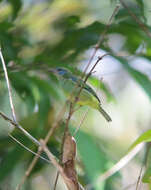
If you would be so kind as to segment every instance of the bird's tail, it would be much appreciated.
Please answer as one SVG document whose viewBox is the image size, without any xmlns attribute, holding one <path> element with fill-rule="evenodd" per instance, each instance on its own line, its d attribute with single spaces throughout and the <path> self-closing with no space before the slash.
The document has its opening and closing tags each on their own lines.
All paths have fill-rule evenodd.
<svg viewBox="0 0 151 190">
<path fill-rule="evenodd" d="M 104 109 L 100 106 L 99 105 L 99 110 L 100 112 L 108 122 L 111 122 L 113 120 L 111 118 Z"/>
</svg>

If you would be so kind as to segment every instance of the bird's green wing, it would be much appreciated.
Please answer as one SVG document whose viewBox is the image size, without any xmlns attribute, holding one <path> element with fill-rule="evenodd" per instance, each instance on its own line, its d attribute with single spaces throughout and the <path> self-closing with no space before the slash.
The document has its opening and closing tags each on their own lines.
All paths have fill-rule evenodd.
<svg viewBox="0 0 151 190">
<path fill-rule="evenodd" d="M 91 93 L 100 103 L 100 100 L 96 93 L 95 92 L 89 85 L 85 84 L 84 84 L 83 80 L 78 78 L 73 75 L 71 75 L 73 74 L 69 72 L 65 74 L 64 77 L 64 78 L 72 80 L 75 84 L 79 84 L 77 85 L 81 87 L 84 86 L 83 89 L 87 90 L 90 94 Z"/>
<path fill-rule="evenodd" d="M 85 84 L 84 86 L 84 90 L 85 89 L 89 92 L 94 96 L 95 96 L 95 97 L 99 102 L 100 104 L 100 99 L 99 98 L 95 92 L 89 85 Z"/>
</svg>

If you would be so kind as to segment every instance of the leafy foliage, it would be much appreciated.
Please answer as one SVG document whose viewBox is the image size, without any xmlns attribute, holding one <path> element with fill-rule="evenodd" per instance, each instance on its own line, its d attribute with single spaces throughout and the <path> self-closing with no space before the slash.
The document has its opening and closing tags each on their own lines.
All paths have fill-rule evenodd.
<svg viewBox="0 0 151 190">
<path fill-rule="evenodd" d="M 53 2 L 46 1 L 42 3 L 38 2 L 25 3 L 25 1 L 17 0 L 10 0 L 4 1 L 0 0 L 0 8 L 4 10 L 0 14 L 0 41 L 6 63 L 8 68 L 9 76 L 13 89 L 18 96 L 16 98 L 17 106 L 22 107 L 22 111 L 19 115 L 21 120 L 26 116 L 27 119 L 23 126 L 31 132 L 37 139 L 45 137 L 54 120 L 54 119 L 64 100 L 61 90 L 58 86 L 57 78 L 49 72 L 49 69 L 55 67 L 65 67 L 71 70 L 75 74 L 82 75 L 84 71 L 78 70 L 87 50 L 93 50 L 101 35 L 106 28 L 105 22 L 97 21 L 83 23 L 86 12 L 80 7 L 81 12 L 76 11 L 69 12 L 57 11 L 52 17 L 51 14 L 54 5 Z M 111 35 L 115 34 L 119 37 L 123 37 L 124 41 L 118 53 L 125 52 L 127 56 L 135 55 L 135 58 L 144 57 L 151 62 L 151 39 L 145 34 L 140 26 L 131 18 L 126 9 L 121 7 L 109 29 L 106 33 L 104 41 L 99 48 L 108 53 L 120 63 L 123 67 L 142 89 L 151 100 L 151 82 L 149 78 L 143 71 L 139 71 L 130 65 L 129 58 L 118 56 L 115 50 L 117 44 L 109 44 Z M 79 155 L 84 166 L 84 178 L 80 177 L 84 185 L 93 184 L 94 189 L 105 189 L 105 184 L 97 184 L 97 178 L 101 173 L 107 169 L 106 164 L 112 163 L 112 158 L 105 156 L 104 152 L 96 144 L 94 135 L 80 130 L 78 134 L 77 141 Z M 17 164 L 26 162 L 24 158 L 30 161 L 31 155 L 14 143 L 10 142 L 8 137 L 0 136 L 0 156 L 2 160 L 0 167 L 0 183 L 4 182 L 12 173 Z M 101 82 L 95 77 L 90 76 L 89 83 L 95 88 L 100 88 L 107 98 L 107 102 L 111 101 L 115 102 L 115 98 L 105 82 Z M 147 21 L 144 10 L 144 1 L 137 0 L 130 7 L 138 18 L 144 22 L 149 31 L 151 26 L 147 26 Z M 150 142 L 150 131 L 147 131 L 137 139 L 131 147 L 131 149 L 141 142 Z M 59 146 L 56 139 L 53 137 L 48 144 L 58 157 Z M 30 142 L 22 137 L 23 142 L 29 147 L 35 149 Z M 0 74 L 1 80 L 5 81 L 1 65 L 0 68 Z M 149 183 L 150 171 L 148 176 L 144 177 L 144 181 Z M 36 121 L 32 126 L 29 117 Z M 139 51 L 143 46 L 146 51 Z M 3 91 L 4 87 L 0 85 L 0 90 Z M 90 164 L 95 157 L 94 165 Z M 14 133 L 19 139 L 18 132 Z M 59 139 L 62 133 L 60 128 Z M 42 164 L 39 168 L 44 168 Z M 35 169 L 33 173 L 39 171 Z"/>
</svg>

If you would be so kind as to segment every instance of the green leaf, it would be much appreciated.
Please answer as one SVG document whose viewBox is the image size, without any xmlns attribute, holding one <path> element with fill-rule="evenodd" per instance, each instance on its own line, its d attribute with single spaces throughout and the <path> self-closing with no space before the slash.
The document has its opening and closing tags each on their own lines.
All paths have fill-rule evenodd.
<svg viewBox="0 0 151 190">
<path fill-rule="evenodd" d="M 75 25 L 76 24 L 80 22 L 80 20 L 79 16 L 72 15 L 74 16 L 69 16 L 66 20 L 66 21 L 70 27 Z"/>
<path fill-rule="evenodd" d="M 138 5 L 139 5 L 139 8 L 142 16 L 145 22 L 146 22 L 146 20 L 144 12 L 144 1 L 142 0 L 136 0 Z"/>
<path fill-rule="evenodd" d="M 34 82 L 38 89 L 39 97 L 37 101 L 38 107 L 38 117 L 39 121 L 38 124 L 39 128 L 37 129 L 37 133 L 39 130 L 39 134 L 43 134 L 42 133 L 44 129 L 44 127 L 48 118 L 48 113 L 50 109 L 51 105 L 50 98 L 50 88 L 47 83 L 46 81 L 39 79 L 36 77 L 32 77 L 29 79 L 33 82 Z"/>
<path fill-rule="evenodd" d="M 130 146 L 129 151 L 130 151 L 134 148 L 139 144 L 145 142 L 150 142 L 151 140 L 151 130 L 149 130 L 145 132 L 137 138 L 135 142 Z"/>
<path fill-rule="evenodd" d="M 151 100 L 151 82 L 148 77 L 144 74 L 132 68 L 127 69 L 129 70 L 129 72 L 131 75 L 136 81 L 144 90 Z"/>
<path fill-rule="evenodd" d="M 23 73 L 25 72 L 21 72 L 19 73 L 10 73 L 10 75 L 9 75 L 13 86 L 17 92 L 20 97 L 26 102 L 26 105 L 28 109 L 29 113 L 32 113 L 36 104 L 36 94 L 35 90 L 36 88 L 34 84 L 30 79 L 27 74 Z"/>
<path fill-rule="evenodd" d="M 11 22 L 5 21 L 1 21 L 0 24 L 0 30 L 1 32 L 5 32 L 13 27 L 15 25 Z"/>
<path fill-rule="evenodd" d="M 10 137 L 6 136 L 2 135 L 4 136 L 0 136 L 0 155 L 1 153 L 1 152 L 5 152 L 6 148 L 7 146 L 7 148 L 11 147 L 13 143 L 10 142 Z"/>
<path fill-rule="evenodd" d="M 13 13 L 12 17 L 14 20 L 17 16 L 20 10 L 22 5 L 22 1 L 20 0 L 12 0 L 14 1 L 10 0 L 6 0 L 12 5 L 13 9 Z"/>
<path fill-rule="evenodd" d="M 94 45 L 95 45 L 99 38 L 101 32 L 104 30 L 105 26 L 104 24 L 97 22 L 95 22 L 83 28 L 75 28 L 71 29 L 67 28 L 64 34 L 64 36 L 62 40 L 51 50 L 51 53 L 55 62 L 55 60 L 61 61 L 61 63 L 67 62 L 71 64 L 76 59 L 79 54 L 81 54 L 90 47 Z M 66 55 L 68 56 L 65 56 Z"/>
<path fill-rule="evenodd" d="M 23 157 L 23 155 L 22 148 L 18 145 L 6 154 L 5 155 L 2 160 L 0 166 L 0 182 L 2 182 L 4 178 L 11 174 L 10 172 L 12 171 L 17 164 L 21 161 L 21 157 Z"/>
<path fill-rule="evenodd" d="M 96 143 L 94 138 L 88 134 L 82 131 L 79 131 L 77 134 L 76 138 L 78 151 L 79 151 L 80 157 L 83 163 L 85 170 L 85 172 L 89 179 L 90 183 L 94 185 L 96 189 L 103 189 L 104 184 L 103 183 L 99 184 L 101 183 L 98 184 L 97 179 L 100 175 L 100 174 L 104 172 L 107 167 L 106 168 L 107 162 L 108 162 L 106 157 L 105 154 Z"/>
<path fill-rule="evenodd" d="M 54 26 L 55 28 L 60 29 L 61 28 L 63 30 L 67 28 L 70 30 L 70 29 L 75 27 L 77 23 L 81 22 L 80 21 L 80 17 L 75 15 L 70 16 L 66 17 L 67 16 L 63 17 L 62 18 L 62 19 L 59 18 L 55 21 Z"/>
<path fill-rule="evenodd" d="M 133 68 L 128 64 L 126 60 L 120 58 L 116 58 L 122 63 L 123 66 L 128 72 L 132 77 L 141 87 L 146 93 L 149 97 L 151 100 L 151 82 L 149 78 L 147 78 L 149 77 L 139 71 Z"/>
</svg>

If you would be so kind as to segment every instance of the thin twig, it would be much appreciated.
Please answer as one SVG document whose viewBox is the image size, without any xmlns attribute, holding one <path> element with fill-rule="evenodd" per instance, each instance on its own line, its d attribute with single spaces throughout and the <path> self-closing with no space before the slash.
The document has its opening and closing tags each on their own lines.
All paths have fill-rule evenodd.
<svg viewBox="0 0 151 190">
<path fill-rule="evenodd" d="M 141 166 L 141 167 L 137 181 L 136 186 L 136 190 L 138 190 L 141 178 L 143 169 L 143 166 Z"/>
<path fill-rule="evenodd" d="M 55 178 L 55 182 L 54 185 L 53 190 L 56 190 L 57 185 L 59 177 L 59 172 L 58 170 Z"/>
<path fill-rule="evenodd" d="M 130 160 L 134 158 L 137 153 L 143 148 L 145 143 L 142 143 L 136 146 L 136 147 L 123 157 L 121 158 L 119 162 L 118 162 L 111 168 L 107 171 L 101 175 L 100 176 L 98 179 L 99 181 L 103 181 L 107 179 L 114 174 L 124 167 Z"/>
<path fill-rule="evenodd" d="M 125 3 L 123 0 L 119 0 L 124 8 L 127 9 L 127 10 L 129 14 L 135 21 L 140 27 L 147 35 L 147 36 L 151 38 L 151 33 L 143 22 L 140 20 L 138 18 L 130 9 Z"/>
<path fill-rule="evenodd" d="M 41 156 L 40 156 L 35 152 L 30 149 L 23 144 L 10 134 L 7 135 L 11 138 L 21 146 L 29 152 L 35 155 L 37 155 L 43 160 L 47 162 L 47 163 L 51 163 L 49 160 Z"/>
<path fill-rule="evenodd" d="M 10 105 L 13 119 L 16 123 L 16 120 L 17 122 L 16 117 L 15 111 L 12 98 L 12 94 L 9 80 L 6 66 L 3 56 L 1 49 L 1 46 L 0 48 L 0 56 L 3 68 L 5 77 L 8 90 L 9 98 Z"/>
<path fill-rule="evenodd" d="M 7 121 L 11 124 L 17 128 L 26 136 L 36 145 L 39 146 L 41 146 L 40 142 L 26 131 L 24 128 L 17 123 L 13 121 L 13 120 L 8 117 L 3 113 L 0 111 L 0 115 L 3 119 Z"/>
<path fill-rule="evenodd" d="M 84 87 L 84 86 L 86 83 L 88 79 L 91 75 L 93 71 L 97 65 L 100 61 L 101 59 L 102 61 L 103 57 L 109 55 L 107 54 L 109 53 L 105 54 L 104 55 L 100 57 L 99 56 L 97 60 L 89 72 L 86 76 L 81 86 L 81 87 L 78 92 L 74 99 L 73 104 L 74 105 L 78 102 L 80 95 Z"/>
<path fill-rule="evenodd" d="M 75 136 L 79 130 L 85 119 L 89 111 L 89 107 L 85 112 L 78 126 L 75 130 L 73 134 L 73 136 Z"/>
</svg>

